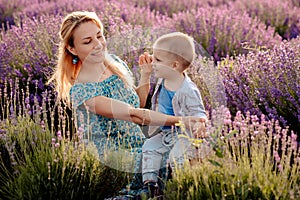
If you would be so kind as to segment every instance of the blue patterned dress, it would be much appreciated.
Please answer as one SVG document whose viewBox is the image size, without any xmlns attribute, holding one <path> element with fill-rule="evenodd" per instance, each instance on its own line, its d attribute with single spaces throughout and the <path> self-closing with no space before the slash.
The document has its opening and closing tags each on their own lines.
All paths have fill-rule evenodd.
<svg viewBox="0 0 300 200">
<path fill-rule="evenodd" d="M 139 125 L 134 123 L 106 117 L 87 111 L 84 105 L 84 102 L 96 96 L 103 96 L 121 101 L 131 105 L 136 108 L 139 107 L 139 98 L 136 92 L 133 88 L 127 88 L 121 79 L 117 75 L 113 75 L 101 82 L 75 83 L 71 88 L 70 93 L 73 110 L 75 110 L 78 127 L 82 127 L 84 130 L 84 139 L 87 139 L 95 145 L 101 160 L 105 155 L 105 150 L 109 149 L 113 151 L 129 153 L 134 156 L 134 168 L 131 168 L 132 172 L 137 173 L 140 169 L 142 146 L 145 138 Z"/>
</svg>

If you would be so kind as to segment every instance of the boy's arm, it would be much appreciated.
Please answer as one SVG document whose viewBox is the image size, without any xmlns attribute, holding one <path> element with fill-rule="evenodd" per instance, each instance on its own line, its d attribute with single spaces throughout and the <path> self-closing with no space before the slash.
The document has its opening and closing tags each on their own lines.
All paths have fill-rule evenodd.
<svg viewBox="0 0 300 200">
<path fill-rule="evenodd" d="M 203 120 L 200 120 L 195 123 L 191 123 L 191 126 L 186 128 L 188 129 L 193 133 L 194 138 L 199 138 L 206 137 L 206 125 L 207 117 L 203 102 L 201 96 L 200 92 L 197 90 L 190 90 L 192 91 L 187 91 L 183 96 L 182 94 L 181 102 L 185 103 L 181 103 L 181 107 L 182 113 L 185 116 L 196 116 Z"/>
<path fill-rule="evenodd" d="M 181 110 L 183 116 L 196 116 L 201 117 L 207 119 L 207 117 L 205 109 L 204 104 L 201 97 L 200 92 L 196 90 L 189 90 L 191 91 L 187 91 L 182 95 L 181 96 L 179 100 L 181 102 L 180 105 L 181 105 L 179 109 Z"/>
</svg>

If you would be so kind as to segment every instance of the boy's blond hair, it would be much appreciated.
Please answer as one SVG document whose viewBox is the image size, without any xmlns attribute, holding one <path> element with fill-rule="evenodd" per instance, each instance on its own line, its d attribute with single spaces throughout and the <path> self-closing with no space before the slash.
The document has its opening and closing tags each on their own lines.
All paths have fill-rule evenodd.
<svg viewBox="0 0 300 200">
<path fill-rule="evenodd" d="M 173 32 L 164 35 L 158 38 L 155 42 L 153 46 L 153 49 L 161 50 L 175 55 L 176 57 L 180 58 L 182 58 L 177 61 L 181 61 L 184 67 L 187 68 L 191 65 L 195 57 L 195 47 L 193 38 L 181 32 Z"/>
</svg>

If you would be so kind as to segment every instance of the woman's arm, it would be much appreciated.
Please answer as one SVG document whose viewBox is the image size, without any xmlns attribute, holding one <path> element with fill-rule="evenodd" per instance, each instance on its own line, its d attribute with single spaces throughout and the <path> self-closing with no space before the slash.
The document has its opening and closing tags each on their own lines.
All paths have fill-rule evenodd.
<svg viewBox="0 0 300 200">
<path fill-rule="evenodd" d="M 147 109 L 143 109 L 141 108 L 139 109 L 135 108 L 129 110 L 132 119 L 134 123 L 136 123 L 144 125 L 149 125 L 160 126 L 164 125 L 169 126 L 174 125 L 180 121 L 180 117 L 173 116 L 164 114 L 162 113 Z"/>
<path fill-rule="evenodd" d="M 136 89 L 136 91 L 140 99 L 140 107 L 145 107 L 147 99 L 150 89 L 150 79 L 152 71 L 152 67 L 151 62 L 152 62 L 152 58 L 146 51 L 145 53 L 139 56 L 139 64 L 141 71 L 141 76 L 139 84 Z"/>
<path fill-rule="evenodd" d="M 136 89 L 135 89 L 139 97 L 140 101 L 140 108 L 145 107 L 147 99 L 150 89 L 150 79 L 151 73 L 143 73 L 142 72 L 141 77 L 139 84 Z"/>
<path fill-rule="evenodd" d="M 144 125 L 153 125 L 160 126 L 164 125 L 169 126 L 174 125 L 180 121 L 184 123 L 186 127 L 190 127 L 193 124 L 199 122 L 205 122 L 205 119 L 193 116 L 183 117 L 166 115 L 159 112 L 154 111 L 147 109 L 135 108 L 128 104 L 121 101 L 102 96 L 98 96 L 90 99 L 85 102 L 85 107 L 86 105 L 88 110 L 104 117 L 111 118 L 128 121 Z"/>
<path fill-rule="evenodd" d="M 146 125 L 150 125 L 159 126 L 164 125 L 169 126 L 174 125 L 179 122 L 182 121 L 187 128 L 193 127 L 194 124 L 200 122 L 206 122 L 206 119 L 201 117 L 193 116 L 183 116 L 185 117 L 179 116 L 174 116 L 166 115 L 162 113 L 158 112 L 152 110 L 139 108 L 139 109 L 134 108 L 129 110 L 130 114 L 132 118 L 133 122 L 140 124 Z"/>
<path fill-rule="evenodd" d="M 133 121 L 130 115 L 129 110 L 133 108 L 132 106 L 128 104 L 121 101 L 106 97 L 102 96 L 96 96 L 86 101 L 85 104 L 86 105 L 88 110 L 104 117 L 118 119 L 128 121 Z"/>
<path fill-rule="evenodd" d="M 93 112 L 97 114 L 108 118 L 112 118 L 121 120 L 130 121 L 138 124 L 147 125 L 156 125 L 160 126 L 165 125 L 174 125 L 181 120 L 196 120 L 194 119 L 189 119 L 185 117 L 180 117 L 167 115 L 154 111 L 146 109 L 136 108 L 132 107 L 132 106 L 121 101 L 102 96 L 98 96 L 90 99 L 85 102 L 85 105 L 89 111 Z"/>
</svg>

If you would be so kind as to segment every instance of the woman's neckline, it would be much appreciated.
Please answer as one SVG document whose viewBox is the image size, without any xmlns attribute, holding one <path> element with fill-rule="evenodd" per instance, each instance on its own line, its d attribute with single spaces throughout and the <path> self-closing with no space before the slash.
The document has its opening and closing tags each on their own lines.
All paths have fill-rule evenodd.
<svg viewBox="0 0 300 200">
<path fill-rule="evenodd" d="M 77 82 L 73 85 L 78 84 L 97 84 L 105 82 L 108 80 L 112 79 L 114 77 L 119 77 L 117 75 L 113 74 L 111 75 L 105 79 L 101 81 L 93 82 Z"/>
</svg>

